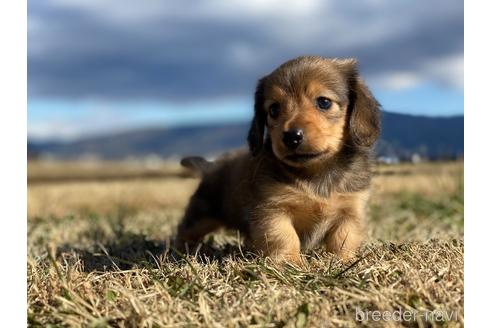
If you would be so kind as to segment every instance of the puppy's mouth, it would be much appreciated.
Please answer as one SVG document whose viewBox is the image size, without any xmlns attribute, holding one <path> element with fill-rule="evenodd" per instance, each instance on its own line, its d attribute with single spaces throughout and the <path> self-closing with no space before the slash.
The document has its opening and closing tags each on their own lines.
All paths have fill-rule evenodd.
<svg viewBox="0 0 492 328">
<path fill-rule="evenodd" d="M 326 154 L 329 151 L 322 151 L 324 152 L 312 153 L 296 153 L 289 155 L 288 155 L 284 158 L 292 162 L 301 163 L 307 162 L 318 158 Z"/>
</svg>

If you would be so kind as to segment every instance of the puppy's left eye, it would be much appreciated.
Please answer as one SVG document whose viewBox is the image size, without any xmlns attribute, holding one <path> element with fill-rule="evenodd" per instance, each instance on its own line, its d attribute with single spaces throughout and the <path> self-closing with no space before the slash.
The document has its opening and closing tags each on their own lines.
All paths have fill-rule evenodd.
<svg viewBox="0 0 492 328">
<path fill-rule="evenodd" d="M 274 103 L 270 105 L 269 110 L 270 117 L 274 119 L 278 117 L 280 112 L 280 105 L 278 103 Z"/>
<path fill-rule="evenodd" d="M 318 97 L 316 100 L 317 105 L 319 109 L 323 110 L 327 110 L 331 107 L 332 103 L 331 100 L 325 97 Z"/>
</svg>

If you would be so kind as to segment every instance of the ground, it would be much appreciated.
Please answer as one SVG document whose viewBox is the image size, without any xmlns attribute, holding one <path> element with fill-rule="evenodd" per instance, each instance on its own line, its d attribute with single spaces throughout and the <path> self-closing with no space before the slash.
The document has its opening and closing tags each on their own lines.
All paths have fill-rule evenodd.
<svg viewBox="0 0 492 328">
<path fill-rule="evenodd" d="M 187 174 L 175 164 L 147 163 L 83 163 L 33 162 L 28 164 L 28 319 L 30 326 L 151 327 L 274 327 L 435 326 L 460 327 L 464 325 L 463 220 L 463 163 L 431 163 L 414 165 L 382 166 L 376 168 L 372 196 L 368 211 L 369 228 L 368 237 L 360 252 L 360 256 L 350 263 L 341 263 L 334 255 L 318 250 L 306 254 L 310 267 L 302 269 L 290 266 L 279 267 L 242 249 L 237 232 L 224 231 L 209 235 L 197 254 L 182 256 L 167 247 L 189 198 L 199 180 Z"/>
</svg>

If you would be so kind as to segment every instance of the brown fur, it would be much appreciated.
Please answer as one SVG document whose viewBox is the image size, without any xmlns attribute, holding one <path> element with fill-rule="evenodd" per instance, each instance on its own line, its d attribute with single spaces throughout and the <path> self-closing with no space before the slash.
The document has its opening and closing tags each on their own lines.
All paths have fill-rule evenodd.
<svg viewBox="0 0 492 328">
<path fill-rule="evenodd" d="M 204 235 L 220 227 L 239 229 L 254 249 L 277 260 L 301 263 L 301 250 L 315 247 L 321 243 L 327 250 L 347 259 L 354 255 L 364 236 L 364 212 L 369 193 L 370 181 L 371 150 L 379 134 L 379 105 L 358 75 L 354 59 L 332 59 L 317 57 L 300 57 L 287 62 L 259 81 L 255 95 L 255 113 L 248 138 L 250 151 L 227 155 L 213 163 L 198 158 L 184 159 L 184 165 L 203 171 L 203 178 L 197 190 L 191 199 L 179 228 L 177 240 L 180 246 L 199 242 Z M 304 140 L 296 150 L 289 150 L 282 142 L 282 133 L 293 128 L 304 130 Z M 321 96 L 332 100 L 331 108 L 325 111 L 317 108 L 316 99 Z M 273 102 L 280 105 L 280 114 L 275 119 L 268 115 L 268 108 Z M 317 154 L 307 160 L 299 159 L 298 154 Z"/>
</svg>

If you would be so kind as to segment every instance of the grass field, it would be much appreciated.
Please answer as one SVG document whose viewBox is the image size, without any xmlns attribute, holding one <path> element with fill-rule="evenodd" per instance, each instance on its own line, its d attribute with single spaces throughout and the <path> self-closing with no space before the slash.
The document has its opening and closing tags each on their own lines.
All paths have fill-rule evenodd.
<svg viewBox="0 0 492 328">
<path fill-rule="evenodd" d="M 267 260 L 258 258 L 241 247 L 240 238 L 235 232 L 224 231 L 208 236 L 197 254 L 182 257 L 168 248 L 169 240 L 198 181 L 173 164 L 144 166 L 137 163 L 28 163 L 28 321 L 31 326 L 136 327 L 300 327 L 407 326 L 424 327 L 433 326 L 460 327 L 464 325 L 463 238 L 463 163 L 449 163 L 387 166 L 377 167 L 369 210 L 368 239 L 362 248 L 360 257 L 348 264 L 342 264 L 337 258 L 320 250 L 307 253 L 309 269 L 275 266 Z M 386 321 L 382 311 L 392 311 L 393 320 Z"/>
</svg>

